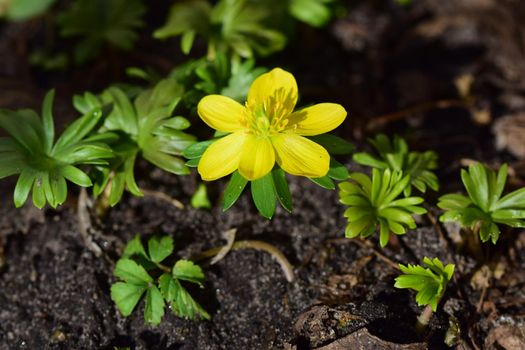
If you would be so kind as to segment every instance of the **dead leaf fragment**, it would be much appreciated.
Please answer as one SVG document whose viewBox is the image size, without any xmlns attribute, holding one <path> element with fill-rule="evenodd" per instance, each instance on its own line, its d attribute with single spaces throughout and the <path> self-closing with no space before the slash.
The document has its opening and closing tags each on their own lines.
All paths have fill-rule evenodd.
<svg viewBox="0 0 525 350">
<path fill-rule="evenodd" d="M 506 149 L 507 150 L 516 157 L 521 159 L 525 159 L 525 112 L 509 115 L 498 119 L 494 124 L 492 130 L 496 137 L 496 148 L 500 150 Z"/>
<path fill-rule="evenodd" d="M 499 326 L 491 330 L 485 341 L 485 349 L 498 349 L 502 348 L 506 350 L 525 350 L 525 325 L 502 325 L 504 326 Z"/>
</svg>

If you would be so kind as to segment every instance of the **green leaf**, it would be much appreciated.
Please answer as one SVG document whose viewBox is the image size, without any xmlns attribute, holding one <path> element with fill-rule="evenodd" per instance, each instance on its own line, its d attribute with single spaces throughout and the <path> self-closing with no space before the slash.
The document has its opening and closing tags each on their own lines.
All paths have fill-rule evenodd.
<svg viewBox="0 0 525 350">
<path fill-rule="evenodd" d="M 5 15 L 9 20 L 16 21 L 24 21 L 29 19 L 40 15 L 44 13 L 56 0 L 41 0 L 37 2 L 33 0 L 12 0 L 6 3 L 2 3 L 2 6 L 6 6 L 5 11 Z M 0 17 L 2 17 L 2 13 L 0 13 Z"/>
<path fill-rule="evenodd" d="M 32 186 L 35 179 L 35 175 L 29 170 L 24 170 L 20 175 L 17 182 L 14 192 L 14 203 L 16 208 L 22 207 L 26 201 Z"/>
<path fill-rule="evenodd" d="M 160 292 L 156 286 L 152 285 L 147 290 L 146 294 L 145 303 L 144 318 L 146 322 L 155 325 L 159 325 L 164 314 L 164 300 Z"/>
<path fill-rule="evenodd" d="M 92 186 L 92 184 L 91 180 L 88 175 L 79 169 L 71 165 L 68 165 L 60 169 L 60 173 L 68 180 L 82 187 L 88 187 Z"/>
<path fill-rule="evenodd" d="M 42 121 L 45 138 L 44 137 L 44 142 L 45 152 L 48 153 L 50 152 L 54 141 L 54 124 L 52 110 L 53 101 L 55 94 L 54 90 L 50 90 L 46 95 L 44 99 L 42 110 Z"/>
<path fill-rule="evenodd" d="M 179 260 L 174 266 L 172 270 L 172 276 L 175 278 L 188 281 L 194 283 L 199 284 L 202 288 L 202 284 L 205 278 L 204 274 L 202 270 L 199 266 L 188 260 Z"/>
<path fill-rule="evenodd" d="M 196 302 L 186 290 L 186 289 L 181 286 L 176 289 L 176 294 L 175 299 L 172 304 L 173 311 L 180 317 L 188 318 L 193 320 L 197 318 L 197 316 L 201 317 L 205 319 L 210 319 L 210 315 Z"/>
<path fill-rule="evenodd" d="M 327 6 L 330 0 L 290 0 L 289 10 L 292 15 L 299 20 L 304 22 L 314 27 L 321 27 L 329 21 L 331 16 L 331 12 L 328 6 Z"/>
<path fill-rule="evenodd" d="M 336 188 L 334 182 L 327 176 L 323 176 L 325 177 L 315 178 L 309 178 L 311 181 L 320 186 L 324 188 L 329 190 L 333 190 Z"/>
<path fill-rule="evenodd" d="M 308 137 L 308 138 L 324 147 L 328 152 L 329 154 L 334 155 L 345 155 L 350 154 L 353 150 L 354 146 L 350 143 L 343 139 L 337 136 L 330 134 L 323 134 L 319 135 L 313 136 Z"/>
<path fill-rule="evenodd" d="M 148 286 L 148 284 L 153 282 L 153 280 L 143 267 L 139 265 L 134 261 L 126 258 L 122 258 L 118 260 L 114 270 L 114 276 L 118 277 L 126 282 L 137 285 L 142 286 Z"/>
<path fill-rule="evenodd" d="M 227 187 L 224 192 L 223 211 L 228 210 L 237 200 L 243 191 L 248 181 L 241 175 L 236 170 L 232 175 Z"/>
<path fill-rule="evenodd" d="M 160 263 L 170 255 L 172 254 L 174 248 L 173 241 L 172 237 L 168 236 L 163 236 L 162 238 L 156 237 L 152 237 L 148 242 L 148 250 L 150 259 L 155 263 Z"/>
<path fill-rule="evenodd" d="M 283 208 L 289 212 L 292 212 L 293 208 L 292 199 L 285 173 L 281 168 L 277 167 L 272 170 L 272 175 L 276 191 L 277 197 Z"/>
<path fill-rule="evenodd" d="M 191 206 L 198 209 L 201 208 L 207 208 L 207 209 L 211 208 L 211 204 L 208 198 L 206 187 L 205 185 L 201 183 L 195 193 L 192 195 L 191 200 Z"/>
<path fill-rule="evenodd" d="M 334 180 L 343 181 L 348 179 L 349 175 L 348 169 L 343 165 L 335 160 L 335 159 L 331 158 L 330 161 L 330 168 L 328 173 L 327 176 Z"/>
<path fill-rule="evenodd" d="M 136 306 L 143 294 L 147 287 L 143 285 L 137 285 L 129 283 L 121 282 L 115 282 L 111 287 L 111 298 L 117 306 L 117 307 L 123 316 L 126 317 L 130 315 Z"/>
<path fill-rule="evenodd" d="M 175 300 L 179 288 L 181 287 L 179 283 L 174 279 L 173 279 L 171 275 L 167 273 L 163 273 L 159 279 L 159 285 L 160 291 L 162 294 L 166 301 L 170 302 L 174 300 Z"/>
<path fill-rule="evenodd" d="M 253 200 L 260 214 L 264 217 L 268 219 L 272 218 L 275 212 L 276 204 L 276 193 L 273 178 L 271 173 L 270 173 L 259 179 L 255 180 L 251 182 L 251 191 Z"/>
<path fill-rule="evenodd" d="M 198 158 L 202 157 L 202 156 L 204 152 L 212 143 L 216 141 L 217 140 L 208 140 L 210 141 L 205 141 L 196 143 L 186 148 L 182 153 L 185 158 L 190 159 Z"/>
<path fill-rule="evenodd" d="M 125 258 L 129 258 L 135 255 L 143 257 L 147 259 L 149 259 L 149 258 L 141 241 L 140 235 L 137 234 L 131 241 L 129 241 L 125 248 L 123 254 L 122 252 L 122 257 Z"/>
</svg>

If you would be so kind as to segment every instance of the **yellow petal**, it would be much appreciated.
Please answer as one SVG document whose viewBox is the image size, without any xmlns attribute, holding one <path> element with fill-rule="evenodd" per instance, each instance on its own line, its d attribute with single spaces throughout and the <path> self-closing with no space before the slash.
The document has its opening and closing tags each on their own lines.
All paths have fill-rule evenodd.
<svg viewBox="0 0 525 350">
<path fill-rule="evenodd" d="M 298 89 L 296 81 L 292 74 L 279 68 L 276 68 L 271 71 L 260 76 L 253 82 L 250 88 L 247 101 L 249 106 L 259 106 L 265 104 L 273 104 L 278 103 L 291 112 L 295 106 L 298 96 Z"/>
<path fill-rule="evenodd" d="M 330 131 L 338 127 L 343 122 L 347 115 L 346 110 L 341 105 L 332 103 L 321 103 L 305 108 L 290 115 L 287 129 L 292 131 L 300 135 L 309 136 L 322 134 Z"/>
<path fill-rule="evenodd" d="M 293 175 L 304 176 L 313 178 L 325 176 L 329 169 L 329 154 L 322 146 L 304 137 L 291 133 L 283 133 L 272 136 L 271 140 L 276 152 L 276 159 L 278 163 L 285 172 Z"/>
<path fill-rule="evenodd" d="M 235 171 L 238 167 L 242 154 L 240 151 L 243 147 L 247 134 L 242 132 L 238 132 L 226 136 L 216 141 L 207 148 L 199 162 L 198 167 L 198 171 L 203 180 L 210 181 L 226 176 Z"/>
<path fill-rule="evenodd" d="M 242 122 L 245 117 L 245 107 L 231 98 L 219 95 L 208 95 L 200 100 L 197 108 L 200 118 L 213 129 L 224 132 L 232 132 L 239 131 L 244 129 Z"/>
<path fill-rule="evenodd" d="M 255 136 L 253 135 L 248 135 L 243 146 L 241 160 L 239 164 L 239 173 L 248 180 L 255 180 L 264 176 L 271 171 L 275 163 L 275 155 L 273 147 L 269 139 Z"/>
</svg>

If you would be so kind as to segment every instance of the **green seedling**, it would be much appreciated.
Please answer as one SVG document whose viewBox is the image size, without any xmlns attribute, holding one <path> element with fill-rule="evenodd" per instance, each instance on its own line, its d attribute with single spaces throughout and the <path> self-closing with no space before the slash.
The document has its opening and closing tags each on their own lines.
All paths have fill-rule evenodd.
<svg viewBox="0 0 525 350">
<path fill-rule="evenodd" d="M 374 138 L 368 140 L 377 151 L 377 157 L 366 152 L 354 154 L 353 159 L 357 163 L 379 169 L 389 169 L 392 171 L 400 171 L 409 176 L 411 185 L 404 190 L 406 196 L 410 196 L 412 186 L 424 193 L 428 187 L 435 191 L 439 190 L 439 184 L 437 176 L 432 170 L 437 169 L 437 155 L 434 151 L 419 152 L 409 151 L 408 146 L 405 140 L 397 135 L 391 140 L 385 134 L 379 134 Z"/>
<path fill-rule="evenodd" d="M 44 99 L 41 120 L 33 110 L 21 110 L 15 111 L 0 109 L 0 128 L 4 129 L 11 137 L 10 138 L 0 137 L 0 179 L 11 175 L 20 174 L 14 192 L 14 202 L 16 207 L 21 207 L 26 201 L 30 192 L 35 206 L 41 209 L 47 202 L 54 208 L 63 203 L 66 199 L 68 190 L 66 180 L 83 187 L 93 186 L 89 176 L 77 166 L 87 164 L 99 166 L 104 166 L 108 164 L 108 159 L 113 157 L 113 151 L 105 144 L 115 136 L 111 134 L 99 135 L 88 135 L 98 125 L 103 114 L 100 108 L 94 108 L 75 121 L 55 141 L 55 132 L 52 111 L 54 92 L 50 91 Z"/>
<path fill-rule="evenodd" d="M 106 45 L 123 50 L 131 50 L 138 37 L 137 30 L 144 26 L 142 16 L 146 10 L 142 0 L 75 0 L 67 10 L 58 16 L 58 23 L 60 27 L 60 36 L 67 38 L 74 38 L 78 40 L 74 48 L 74 61 L 78 64 L 82 64 L 95 57 Z"/>
<path fill-rule="evenodd" d="M 416 300 L 418 306 L 425 306 L 424 310 L 418 319 L 419 328 L 428 326 L 432 312 L 436 312 L 439 302 L 444 294 L 447 285 L 453 276 L 455 265 L 451 263 L 445 266 L 438 258 L 430 259 L 426 257 L 423 260 L 425 267 L 418 265 L 413 265 L 409 264 L 405 266 L 399 263 L 399 267 L 403 274 L 396 278 L 394 287 L 410 289 L 417 291 Z"/>
<path fill-rule="evenodd" d="M 178 157 L 186 147 L 195 142 L 195 137 L 183 131 L 190 126 L 189 121 L 181 116 L 172 116 L 175 109 L 184 93 L 183 87 L 171 79 L 161 80 L 155 87 L 139 93 L 133 100 L 123 91 L 117 87 L 111 87 L 98 96 L 88 93 L 74 98 L 74 104 L 78 111 L 89 111 L 107 105 L 112 106 L 112 110 L 105 120 L 101 133 L 111 132 L 120 136 L 110 144 L 114 150 L 116 157 L 109 166 L 98 166 L 93 195 L 98 196 L 107 188 L 109 203 L 112 207 L 120 201 L 125 188 L 138 197 L 143 195 L 135 181 L 134 170 L 137 157 L 140 156 L 162 170 L 179 175 L 189 174 L 189 170 L 182 159 Z"/>
<path fill-rule="evenodd" d="M 151 238 L 148 242 L 148 252 L 144 247 L 138 234 L 126 247 L 121 259 L 117 261 L 114 272 L 119 281 L 113 284 L 111 288 L 111 297 L 122 315 L 126 317 L 131 314 L 140 300 L 145 295 L 144 319 L 146 323 L 157 325 L 161 322 L 166 304 L 168 304 L 177 316 L 194 320 L 198 318 L 210 319 L 210 315 L 197 303 L 183 285 L 183 281 L 196 284 L 202 288 L 205 278 L 201 268 L 188 260 L 178 260 L 171 268 L 162 264 L 173 252 L 173 239 L 168 236 Z"/>
<path fill-rule="evenodd" d="M 426 209 L 418 205 L 425 201 L 420 197 L 402 197 L 403 192 L 410 182 L 410 177 L 399 172 L 388 169 L 382 171 L 373 168 L 372 179 L 367 175 L 362 173 L 350 173 L 350 181 L 339 184 L 340 194 L 340 202 L 350 207 L 343 213 L 349 222 L 345 231 L 346 237 L 351 238 L 359 236 L 366 238 L 370 236 L 379 228 L 380 235 L 379 240 L 381 247 L 385 247 L 388 243 L 391 232 L 400 235 L 405 234 L 407 228 L 412 229 L 417 228 L 413 216 L 415 214 L 420 215 L 426 213 Z"/>
<path fill-rule="evenodd" d="M 208 44 L 208 57 L 214 59 L 217 52 L 231 53 L 235 56 L 248 58 L 253 57 L 255 53 L 263 56 L 282 49 L 286 42 L 286 36 L 276 29 L 269 27 L 267 23 L 272 20 L 273 15 L 279 15 L 262 1 L 258 2 L 246 0 L 220 0 L 214 5 L 207 1 L 201 0 L 178 2 L 172 6 L 166 25 L 154 32 L 154 38 L 163 39 L 175 36 L 181 36 L 181 48 L 184 53 L 189 53 L 197 36 L 204 37 Z"/>
<path fill-rule="evenodd" d="M 468 227 L 478 233 L 483 242 L 490 240 L 495 244 L 499 237 L 501 232 L 498 224 L 521 228 L 525 227 L 525 188 L 514 191 L 502 197 L 506 183 L 508 166 L 504 164 L 497 172 L 489 169 L 480 163 L 477 162 L 469 166 L 468 170 L 461 169 L 461 178 L 467 192 L 468 196 L 457 194 L 447 194 L 439 198 L 438 206 L 446 211 L 439 219 L 443 222 L 453 221 L 458 223 L 463 227 Z"/>
</svg>

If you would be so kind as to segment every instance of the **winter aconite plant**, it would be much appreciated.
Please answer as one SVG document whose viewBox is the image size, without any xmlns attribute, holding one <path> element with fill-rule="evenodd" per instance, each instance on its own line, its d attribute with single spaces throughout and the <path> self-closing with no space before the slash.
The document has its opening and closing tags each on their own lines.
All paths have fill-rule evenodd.
<svg viewBox="0 0 525 350">
<path fill-rule="evenodd" d="M 379 226 L 379 240 L 381 247 L 385 247 L 388 243 L 391 232 L 400 235 L 405 233 L 407 228 L 413 229 L 417 226 L 412 215 L 426 213 L 426 209 L 418 205 L 425 201 L 420 197 L 402 197 L 402 193 L 409 184 L 410 177 L 397 171 L 373 169 L 372 180 L 368 175 L 361 173 L 350 173 L 350 181 L 339 183 L 340 194 L 340 202 L 349 207 L 344 214 L 348 221 L 345 233 L 346 237 L 351 238 L 359 236 L 366 238 L 375 233 Z"/>
<path fill-rule="evenodd" d="M 377 152 L 377 157 L 366 152 L 354 154 L 353 159 L 358 163 L 368 166 L 380 169 L 390 169 L 393 171 L 400 171 L 409 176 L 411 185 L 405 188 L 405 195 L 410 196 L 412 186 L 424 193 L 428 187 L 435 191 L 439 190 L 439 185 L 438 178 L 432 170 L 437 169 L 437 154 L 433 151 L 419 152 L 409 151 L 408 146 L 405 140 L 397 135 L 391 140 L 385 134 L 379 134 L 374 138 L 368 140 L 373 145 Z"/>
<path fill-rule="evenodd" d="M 171 309 L 177 316 L 192 319 L 202 318 L 210 319 L 209 315 L 192 297 L 183 285 L 183 281 L 199 285 L 202 289 L 205 278 L 201 268 L 188 260 L 178 260 L 171 268 L 162 264 L 173 252 L 173 239 L 168 236 L 151 238 L 148 242 L 148 252 L 144 247 L 138 234 L 126 247 L 121 259 L 119 259 L 115 267 L 114 274 L 120 280 L 111 286 L 111 297 L 124 317 L 131 314 L 140 300 L 145 295 L 144 319 L 148 324 L 159 325 L 164 314 L 165 305 L 169 304 Z"/>
<path fill-rule="evenodd" d="M 445 265 L 437 258 L 431 259 L 424 257 L 423 262 L 425 266 L 408 264 L 407 267 L 399 263 L 399 267 L 403 274 L 399 276 L 395 279 L 395 287 L 410 289 L 417 291 L 416 297 L 416 301 L 419 306 L 427 306 L 418 318 L 418 322 L 417 326 L 420 328 L 428 325 L 432 312 L 436 311 L 439 302 L 445 293 L 448 282 L 452 279 L 455 267 L 454 263 Z"/>
<path fill-rule="evenodd" d="M 178 157 L 186 147 L 195 142 L 195 137 L 183 131 L 190 126 L 189 121 L 181 116 L 173 116 L 174 111 L 183 95 L 184 90 L 180 84 L 171 79 L 165 79 L 156 84 L 153 88 L 142 91 L 133 100 L 123 91 L 117 87 L 112 87 L 106 90 L 99 96 L 87 93 L 82 96 L 75 96 L 74 103 L 77 110 L 85 112 L 105 106 L 111 106 L 112 110 L 106 118 L 103 127 L 98 131 L 102 134 L 110 133 L 116 136 L 111 143 L 116 156 L 109 165 L 100 166 L 96 168 L 97 172 L 94 190 L 95 197 L 99 195 L 107 188 L 109 193 L 109 204 L 113 206 L 120 201 L 125 188 L 138 197 L 143 195 L 135 181 L 134 172 L 136 159 L 140 156 L 159 168 L 171 173 L 179 175 L 189 174 L 189 170 L 182 159 Z"/>
<path fill-rule="evenodd" d="M 286 35 L 267 24 L 277 13 L 261 1 L 239 0 L 220 0 L 214 5 L 204 0 L 176 2 L 171 9 L 169 17 L 165 25 L 153 33 L 156 38 L 162 39 L 174 36 L 181 36 L 181 48 L 184 53 L 189 53 L 197 35 L 205 38 L 208 44 L 208 58 L 215 58 L 217 51 L 239 57 L 253 57 L 255 53 L 263 56 L 282 49 L 286 42 Z"/>
<path fill-rule="evenodd" d="M 61 28 L 60 35 L 67 38 L 72 37 L 79 38 L 73 52 L 74 59 L 77 64 L 82 64 L 96 56 L 106 44 L 124 50 L 130 50 L 138 37 L 137 30 L 144 26 L 141 16 L 147 11 L 142 0 L 75 0 L 67 10 L 59 15 L 58 21 Z"/>
<path fill-rule="evenodd" d="M 479 233 L 480 237 L 483 242 L 490 240 L 495 244 L 501 232 L 498 223 L 514 227 L 525 227 L 525 187 L 503 196 L 506 183 L 508 166 L 505 164 L 501 166 L 497 173 L 480 163 L 474 163 L 466 170 L 462 169 L 461 174 L 462 181 L 466 189 L 468 196 L 457 194 L 448 194 L 439 198 L 438 206 L 446 211 L 440 218 L 441 222 L 454 221 Z"/>
<path fill-rule="evenodd" d="M 277 197 L 285 209 L 291 210 L 291 199 L 284 173 L 318 179 L 330 175 L 335 178 L 346 179 L 348 172 L 338 162 L 331 161 L 329 153 L 323 145 L 333 141 L 330 147 L 340 151 L 334 144 L 345 147 L 345 143 L 334 137 L 309 138 L 333 130 L 342 123 L 346 116 L 346 111 L 341 105 L 330 103 L 322 103 L 296 111 L 294 110 L 298 97 L 298 88 L 293 75 L 279 68 L 258 77 L 251 85 L 245 106 L 230 98 L 220 95 L 210 95 L 203 98 L 198 105 L 198 113 L 203 121 L 218 132 L 215 139 L 195 145 L 185 150 L 184 154 L 192 164 L 198 163 L 198 171 L 204 181 L 212 181 L 233 173 L 232 179 L 225 193 L 225 209 L 229 208 L 239 196 L 247 183 L 251 181 L 252 197 L 261 214 L 269 218 L 274 214 Z"/>
<path fill-rule="evenodd" d="M 416 301 L 419 306 L 423 306 L 430 305 L 435 313 L 438 304 L 446 289 L 446 285 L 451 279 L 453 275 L 455 266 L 452 263 L 445 266 L 438 258 L 430 259 L 426 257 L 423 260 L 425 267 L 418 265 L 413 265 L 409 264 L 406 266 L 398 264 L 403 274 L 396 278 L 395 287 L 412 289 L 417 291 L 416 297 Z"/>
<path fill-rule="evenodd" d="M 50 91 L 45 97 L 42 110 L 42 120 L 33 110 L 21 110 L 15 111 L 0 109 L 0 127 L 9 134 L 11 138 L 0 137 L 0 179 L 11 175 L 20 174 L 14 192 L 14 202 L 17 207 L 22 207 L 31 191 L 34 205 L 41 209 L 47 201 L 53 208 L 65 202 L 67 195 L 66 179 L 82 187 L 91 187 L 92 182 L 88 175 L 77 166 L 87 164 L 103 166 L 108 164 L 107 159 L 113 157 L 113 151 L 105 144 L 106 135 L 88 135 L 98 125 L 102 115 L 101 108 L 94 108 L 75 121 L 55 141 L 55 132 L 52 111 L 54 92 Z"/>
</svg>

